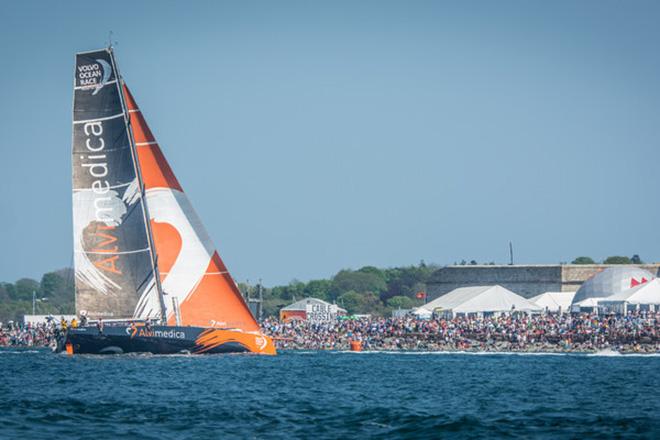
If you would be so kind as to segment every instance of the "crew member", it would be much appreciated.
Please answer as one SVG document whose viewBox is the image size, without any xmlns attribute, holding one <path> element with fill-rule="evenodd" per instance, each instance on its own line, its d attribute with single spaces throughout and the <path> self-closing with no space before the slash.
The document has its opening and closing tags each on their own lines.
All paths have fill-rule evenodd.
<svg viewBox="0 0 660 440">
<path fill-rule="evenodd" d="M 99 318 L 98 322 L 97 323 L 97 328 L 100 334 L 103 334 L 104 325 L 102 319 L 103 318 Z"/>
<path fill-rule="evenodd" d="M 70 324 L 71 328 L 77 328 L 78 326 L 78 322 L 75 317 L 73 318 L 72 319 Z"/>
</svg>

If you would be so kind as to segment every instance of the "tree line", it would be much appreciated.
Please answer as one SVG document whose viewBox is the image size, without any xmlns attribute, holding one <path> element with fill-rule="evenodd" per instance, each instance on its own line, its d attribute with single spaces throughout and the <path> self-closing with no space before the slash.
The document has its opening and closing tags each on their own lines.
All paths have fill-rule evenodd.
<svg viewBox="0 0 660 440">
<path fill-rule="evenodd" d="M 419 265 L 383 269 L 372 266 L 366 266 L 356 270 L 346 269 L 341 270 L 329 279 L 320 279 L 303 282 L 295 280 L 286 285 L 263 289 L 263 298 L 264 316 L 277 316 L 280 308 L 301 299 L 312 297 L 335 303 L 352 314 L 365 313 L 388 316 L 393 309 L 407 309 L 423 304 L 429 279 L 438 266 L 428 265 L 422 261 Z M 240 289 L 251 296 L 255 296 L 255 286 L 239 285 Z"/>
<path fill-rule="evenodd" d="M 320 279 L 304 282 L 295 280 L 286 285 L 267 288 L 263 288 L 264 316 L 277 316 L 280 308 L 302 298 L 313 297 L 336 303 L 350 313 L 367 313 L 387 315 L 395 308 L 409 308 L 422 304 L 423 300 L 419 294 L 426 291 L 426 283 L 437 266 L 428 265 L 421 261 L 420 265 L 382 269 L 367 265 L 357 270 L 343 269 L 329 279 Z M 15 321 L 22 321 L 23 315 L 33 313 L 33 298 L 36 298 L 36 314 L 51 314 L 55 316 L 75 313 L 74 296 L 74 280 L 71 268 L 47 273 L 38 281 L 26 277 L 14 283 L 0 282 L 0 322 Z M 245 296 L 255 297 L 257 288 L 240 282 L 239 287 Z"/>
<path fill-rule="evenodd" d="M 0 282 L 0 322 L 15 321 L 22 321 L 23 315 L 32 313 L 34 307 L 36 314 L 51 314 L 55 316 L 65 314 L 73 314 L 75 309 L 74 302 L 74 285 L 72 269 L 62 269 L 57 271 L 47 273 L 43 275 L 40 281 L 29 278 L 22 278 L 14 283 Z"/>
<path fill-rule="evenodd" d="M 382 269 L 372 266 L 366 266 L 356 270 L 344 269 L 327 279 L 318 279 L 305 282 L 295 280 L 285 285 L 268 288 L 262 286 L 264 316 L 277 316 L 280 308 L 307 297 L 318 298 L 338 305 L 352 314 L 365 313 L 387 316 L 396 308 L 407 309 L 424 304 L 428 283 L 434 271 L 440 267 L 433 265 L 428 265 L 422 261 L 417 265 Z M 67 268 L 44 274 L 39 282 L 29 278 L 20 279 L 14 283 L 0 282 L 0 322 L 15 321 L 22 321 L 23 315 L 32 313 L 34 303 L 37 314 L 73 314 L 75 310 L 74 299 L 74 278 L 72 269 Z M 619 256 L 610 256 L 603 260 L 602 264 L 644 264 L 638 254 L 631 257 Z M 240 283 L 239 287 L 244 296 L 257 297 L 257 286 Z M 598 264 L 595 260 L 585 255 L 573 259 L 572 264 Z M 473 260 L 468 263 L 461 262 L 461 264 L 478 264 Z"/>
<path fill-rule="evenodd" d="M 623 256 L 610 256 L 606 258 L 602 261 L 602 264 L 644 264 L 639 255 L 635 254 L 631 257 Z M 586 256 L 581 256 L 574 259 L 571 264 L 600 264 L 590 257 Z"/>
</svg>

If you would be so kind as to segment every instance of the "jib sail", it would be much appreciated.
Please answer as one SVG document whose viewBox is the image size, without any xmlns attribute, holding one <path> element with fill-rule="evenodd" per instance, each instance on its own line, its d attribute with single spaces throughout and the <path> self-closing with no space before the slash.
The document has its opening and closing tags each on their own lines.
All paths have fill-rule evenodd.
<svg viewBox="0 0 660 440">
<path fill-rule="evenodd" d="M 207 327 L 237 328 L 247 331 L 258 331 L 259 327 L 189 201 L 162 152 L 129 90 L 124 86 L 123 92 L 128 111 L 140 169 L 144 184 L 154 246 L 156 254 L 168 324 L 172 325 L 177 322 L 176 316 L 178 311 L 180 324 Z"/>
<path fill-rule="evenodd" d="M 73 215 L 76 292 L 76 307 L 78 314 L 84 311 L 92 318 L 160 318 L 162 309 L 158 300 L 159 295 L 156 283 L 154 258 L 152 253 L 141 184 L 128 128 L 128 121 L 113 53 L 111 48 L 97 51 L 77 54 L 74 87 L 72 163 L 73 169 Z"/>
</svg>

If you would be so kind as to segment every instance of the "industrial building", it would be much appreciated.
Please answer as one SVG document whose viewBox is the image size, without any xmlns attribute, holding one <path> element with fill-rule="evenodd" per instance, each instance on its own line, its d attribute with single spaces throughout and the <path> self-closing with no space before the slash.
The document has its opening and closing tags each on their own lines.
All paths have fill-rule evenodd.
<svg viewBox="0 0 660 440">
<path fill-rule="evenodd" d="M 548 292 L 575 292 L 589 278 L 610 267 L 621 267 L 617 265 L 609 265 L 599 264 L 589 265 L 557 264 L 555 265 L 458 265 L 442 267 L 435 272 L 427 284 L 429 299 L 434 299 L 458 288 L 474 286 L 500 285 L 526 298 L 530 298 Z M 657 277 L 660 271 L 660 263 L 633 265 L 649 272 Z"/>
</svg>

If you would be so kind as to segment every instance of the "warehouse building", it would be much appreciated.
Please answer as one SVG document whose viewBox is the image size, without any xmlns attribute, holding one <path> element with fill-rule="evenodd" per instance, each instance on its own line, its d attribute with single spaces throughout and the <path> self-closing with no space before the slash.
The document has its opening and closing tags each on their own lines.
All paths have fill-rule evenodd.
<svg viewBox="0 0 660 440">
<path fill-rule="evenodd" d="M 548 292 L 576 292 L 583 282 L 607 268 L 620 266 L 598 264 L 588 265 L 558 264 L 556 265 L 459 265 L 442 267 L 435 272 L 427 284 L 429 299 L 431 300 L 458 288 L 474 286 L 500 285 L 526 298 L 530 298 Z M 658 276 L 660 269 L 660 263 L 653 264 L 633 265 Z"/>
</svg>

